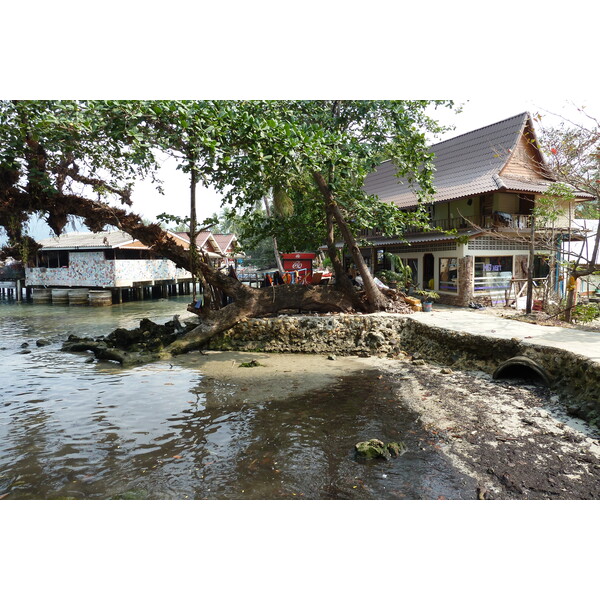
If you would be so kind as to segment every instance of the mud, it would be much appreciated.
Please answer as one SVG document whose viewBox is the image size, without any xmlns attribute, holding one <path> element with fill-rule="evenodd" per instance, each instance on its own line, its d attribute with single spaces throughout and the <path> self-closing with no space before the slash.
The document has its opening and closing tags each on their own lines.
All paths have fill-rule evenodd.
<svg viewBox="0 0 600 600">
<path fill-rule="evenodd" d="M 494 381 L 486 373 L 453 371 L 431 365 L 415 364 L 408 361 L 395 365 L 390 361 L 385 368 L 396 373 L 396 377 L 407 377 L 413 382 L 414 393 L 407 401 L 409 406 L 420 414 L 421 422 L 437 439 L 439 448 L 458 468 L 478 482 L 477 499 L 600 499 L 600 430 L 567 414 L 558 397 L 547 388 L 516 381 Z"/>
</svg>

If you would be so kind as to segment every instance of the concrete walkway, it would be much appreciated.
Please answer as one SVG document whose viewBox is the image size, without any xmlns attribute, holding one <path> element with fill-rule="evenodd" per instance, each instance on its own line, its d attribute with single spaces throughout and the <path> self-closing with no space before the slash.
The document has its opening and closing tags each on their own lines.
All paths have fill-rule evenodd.
<svg viewBox="0 0 600 600">
<path fill-rule="evenodd" d="M 536 325 L 512 320 L 489 314 L 484 310 L 465 309 L 450 307 L 434 306 L 434 310 L 430 313 L 418 312 L 407 316 L 412 319 L 437 327 L 453 331 L 505 339 L 517 338 L 521 343 L 560 348 L 600 363 L 600 332 L 591 332 L 561 327 Z"/>
</svg>

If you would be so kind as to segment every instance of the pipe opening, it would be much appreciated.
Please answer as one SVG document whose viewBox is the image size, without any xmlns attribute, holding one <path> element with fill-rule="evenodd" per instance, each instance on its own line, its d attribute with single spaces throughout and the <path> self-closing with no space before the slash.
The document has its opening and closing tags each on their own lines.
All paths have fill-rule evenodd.
<svg viewBox="0 0 600 600">
<path fill-rule="evenodd" d="M 493 374 L 493 379 L 509 379 L 536 385 L 550 386 L 551 380 L 545 369 L 527 357 L 514 357 L 499 365 Z"/>
</svg>

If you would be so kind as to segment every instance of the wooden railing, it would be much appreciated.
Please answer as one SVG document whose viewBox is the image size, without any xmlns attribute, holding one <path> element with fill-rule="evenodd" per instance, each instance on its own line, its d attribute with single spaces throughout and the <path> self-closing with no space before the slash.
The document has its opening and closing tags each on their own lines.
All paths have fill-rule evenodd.
<svg viewBox="0 0 600 600">
<path fill-rule="evenodd" d="M 498 212 L 491 215 L 480 215 L 463 218 L 437 219 L 431 221 L 431 227 L 435 229 L 448 230 L 456 230 L 458 231 L 471 229 L 475 226 L 484 229 L 511 229 L 524 230 L 531 227 L 531 215 L 511 214 L 502 212 Z M 359 232 L 360 236 L 366 238 L 383 237 L 382 232 L 374 229 L 366 229 Z M 419 233 L 425 231 L 422 227 L 413 226 L 406 229 L 404 233 Z"/>
</svg>

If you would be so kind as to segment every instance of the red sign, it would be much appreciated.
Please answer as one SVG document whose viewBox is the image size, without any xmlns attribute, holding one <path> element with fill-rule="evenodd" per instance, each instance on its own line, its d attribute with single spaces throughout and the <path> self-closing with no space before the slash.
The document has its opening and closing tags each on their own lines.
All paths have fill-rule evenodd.
<svg viewBox="0 0 600 600">
<path fill-rule="evenodd" d="M 290 253 L 286 254 L 282 254 L 283 269 L 292 274 L 294 283 L 301 283 L 308 275 L 312 276 L 312 261 L 317 255 L 313 253 Z"/>
</svg>

